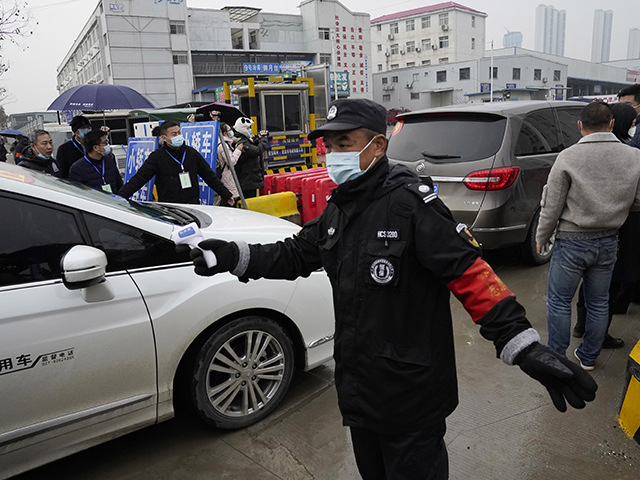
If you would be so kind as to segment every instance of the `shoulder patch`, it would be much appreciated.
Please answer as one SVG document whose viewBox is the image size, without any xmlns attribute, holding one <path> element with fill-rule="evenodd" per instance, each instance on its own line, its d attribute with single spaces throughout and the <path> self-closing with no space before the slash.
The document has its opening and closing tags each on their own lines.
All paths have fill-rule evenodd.
<svg viewBox="0 0 640 480">
<path fill-rule="evenodd" d="M 434 190 L 432 180 L 428 177 L 419 182 L 406 184 L 405 188 L 419 196 L 426 205 L 431 202 L 437 198 L 437 194 Z"/>
<path fill-rule="evenodd" d="M 473 236 L 469 230 L 466 224 L 460 223 L 456 226 L 456 230 L 461 237 L 471 245 L 476 248 L 480 248 L 480 246 L 476 239 Z"/>
</svg>

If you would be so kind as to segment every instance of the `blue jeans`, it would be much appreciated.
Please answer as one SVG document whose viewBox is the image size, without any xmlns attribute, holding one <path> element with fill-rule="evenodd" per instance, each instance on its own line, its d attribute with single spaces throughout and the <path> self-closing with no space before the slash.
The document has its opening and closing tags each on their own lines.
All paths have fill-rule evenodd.
<svg viewBox="0 0 640 480">
<path fill-rule="evenodd" d="M 608 325 L 608 303 L 610 282 L 617 255 L 617 240 L 614 236 L 596 239 L 576 241 L 557 239 L 551 262 L 548 283 L 548 321 L 549 347 L 560 354 L 565 355 L 570 342 L 571 328 L 571 303 L 582 277 L 584 283 L 587 313 L 586 328 L 582 343 L 578 348 L 578 356 L 585 365 L 593 365 L 601 350 Z"/>
</svg>

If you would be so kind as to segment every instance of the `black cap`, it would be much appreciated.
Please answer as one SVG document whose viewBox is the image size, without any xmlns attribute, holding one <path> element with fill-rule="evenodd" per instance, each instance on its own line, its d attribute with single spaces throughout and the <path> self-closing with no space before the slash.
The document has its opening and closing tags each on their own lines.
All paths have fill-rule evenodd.
<svg viewBox="0 0 640 480">
<path fill-rule="evenodd" d="M 73 118 L 70 123 L 71 128 L 73 132 L 75 132 L 79 129 L 84 126 L 86 126 L 90 127 L 91 125 L 89 120 L 85 117 L 81 115 L 80 115 L 73 117 Z"/>
<path fill-rule="evenodd" d="M 366 128 L 380 134 L 386 134 L 387 128 L 386 122 L 387 110 L 381 105 L 368 99 L 339 99 L 330 104 L 327 115 L 327 122 L 321 127 L 314 130 L 308 135 L 308 139 L 312 140 L 323 136 L 326 131 L 337 131 L 350 130 L 360 128 Z"/>
</svg>

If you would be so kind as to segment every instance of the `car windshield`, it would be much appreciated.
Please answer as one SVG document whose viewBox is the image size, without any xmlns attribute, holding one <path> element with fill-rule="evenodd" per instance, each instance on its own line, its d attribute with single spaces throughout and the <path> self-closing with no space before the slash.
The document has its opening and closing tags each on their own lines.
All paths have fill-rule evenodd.
<svg viewBox="0 0 640 480">
<path fill-rule="evenodd" d="M 496 154 L 502 143 L 507 121 L 506 117 L 490 114 L 458 113 L 430 113 L 405 117 L 395 129 L 390 141 L 387 153 L 389 159 L 412 162 L 422 160 L 432 163 L 450 163 L 465 162 L 483 159 Z"/>
<path fill-rule="evenodd" d="M 195 221 L 199 223 L 197 217 L 189 213 L 189 211 L 170 206 L 151 203 L 144 203 L 126 199 L 114 194 L 109 194 L 103 191 L 94 189 L 72 181 L 58 179 L 47 175 L 43 175 L 36 172 L 31 172 L 32 175 L 37 178 L 39 184 L 43 184 L 49 189 L 89 200 L 93 202 L 140 215 L 167 223 L 179 225 L 185 225 Z"/>
</svg>

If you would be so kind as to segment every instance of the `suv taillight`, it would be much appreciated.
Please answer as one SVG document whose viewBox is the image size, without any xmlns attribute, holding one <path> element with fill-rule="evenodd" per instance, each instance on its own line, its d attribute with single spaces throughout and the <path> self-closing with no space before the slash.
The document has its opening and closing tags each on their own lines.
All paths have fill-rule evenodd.
<svg viewBox="0 0 640 480">
<path fill-rule="evenodd" d="M 466 176 L 463 181 L 464 185 L 471 190 L 497 190 L 506 189 L 514 183 L 519 173 L 520 169 L 519 167 L 509 167 L 505 168 L 499 168 L 487 170 L 476 171 Z"/>
</svg>

